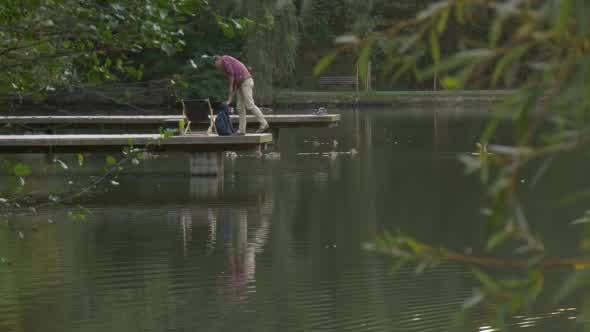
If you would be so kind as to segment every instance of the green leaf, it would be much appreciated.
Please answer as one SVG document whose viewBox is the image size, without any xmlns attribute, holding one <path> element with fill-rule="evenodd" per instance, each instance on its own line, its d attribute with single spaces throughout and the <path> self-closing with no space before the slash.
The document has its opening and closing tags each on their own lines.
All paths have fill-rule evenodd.
<svg viewBox="0 0 590 332">
<path fill-rule="evenodd" d="M 558 17 L 556 23 L 555 29 L 559 34 L 564 32 L 574 16 L 574 0 L 558 0 L 559 6 Z"/>
<path fill-rule="evenodd" d="M 421 80 L 432 78 L 434 75 L 436 73 L 440 75 L 451 71 L 455 69 L 466 65 L 472 62 L 473 60 L 472 58 L 461 56 L 454 56 L 444 60 L 425 69 L 418 74 Z"/>
<path fill-rule="evenodd" d="M 448 7 L 448 3 L 445 1 L 441 1 L 429 5 L 427 8 L 417 13 L 416 18 L 420 20 L 428 18 L 433 16 L 438 12 L 443 9 L 443 8 Z"/>
<path fill-rule="evenodd" d="M 166 53 L 166 55 L 170 56 L 170 55 L 174 54 L 175 50 L 174 46 L 168 43 L 162 43 L 160 47 L 162 51 Z"/>
<path fill-rule="evenodd" d="M 574 272 L 572 276 L 568 280 L 563 283 L 554 298 L 554 302 L 560 302 L 572 294 L 579 289 L 590 285 L 590 269 Z"/>
<path fill-rule="evenodd" d="M 486 248 L 489 252 L 490 251 L 496 248 L 502 244 L 513 236 L 513 232 L 504 230 L 503 230 L 499 232 L 490 237 L 487 242 Z"/>
<path fill-rule="evenodd" d="M 499 285 L 495 280 L 485 273 L 480 270 L 476 268 L 474 268 L 471 270 L 473 274 L 486 289 L 493 292 L 496 292 L 500 290 L 500 286 Z"/>
<path fill-rule="evenodd" d="M 571 222 L 571 224 L 577 225 L 575 224 L 581 224 L 590 223 L 590 210 L 589 210 L 585 212 L 584 216 L 581 217 Z"/>
<path fill-rule="evenodd" d="M 372 44 L 369 42 L 361 49 L 357 64 L 359 69 L 359 75 L 360 79 L 363 83 L 367 81 L 367 75 L 370 59 L 372 48 Z"/>
<path fill-rule="evenodd" d="M 30 175 L 32 173 L 31 172 L 30 168 L 26 165 L 22 163 L 17 163 L 13 168 L 14 175 L 18 177 L 26 177 Z"/>
<path fill-rule="evenodd" d="M 513 49 L 499 60 L 496 65 L 492 77 L 492 86 L 496 86 L 498 81 L 502 76 L 507 66 L 515 61 L 522 56 L 529 50 L 530 46 L 525 45 Z"/>
<path fill-rule="evenodd" d="M 407 237 L 403 237 L 403 240 L 406 245 L 416 254 L 418 255 L 424 252 L 425 248 L 425 246 L 414 239 Z"/>
<path fill-rule="evenodd" d="M 111 155 L 108 155 L 106 158 L 106 162 L 108 166 L 112 166 L 112 165 L 116 164 L 117 161 L 116 158 Z"/>
<path fill-rule="evenodd" d="M 532 284 L 530 287 L 528 296 L 534 300 L 542 293 L 544 286 L 544 277 L 543 273 L 539 271 L 535 271 L 531 276 Z"/>
<path fill-rule="evenodd" d="M 493 22 L 490 30 L 489 37 L 489 43 L 491 48 L 495 48 L 502 35 L 505 18 L 505 16 L 498 16 Z"/>
<path fill-rule="evenodd" d="M 444 9 L 438 21 L 437 28 L 438 35 L 439 34 L 443 34 L 446 29 L 448 21 L 450 14 L 450 8 L 446 7 L 448 8 Z"/>
<path fill-rule="evenodd" d="M 184 119 L 180 119 L 182 120 L 179 120 L 178 124 L 178 128 L 180 133 L 184 133 L 186 126 L 185 120 Z"/>
<path fill-rule="evenodd" d="M 319 75 L 332 64 L 338 54 L 338 50 L 334 52 L 329 54 L 323 57 L 316 65 L 313 72 L 314 76 L 318 76 Z"/>
<path fill-rule="evenodd" d="M 546 173 L 552 165 L 555 160 L 555 155 L 554 157 L 546 159 L 543 163 L 537 170 L 532 178 L 530 185 L 531 188 L 537 187 L 536 186 Z"/>
<path fill-rule="evenodd" d="M 466 174 L 471 174 L 479 170 L 482 166 L 481 159 L 466 155 L 460 155 L 458 159 L 465 165 L 466 169 Z"/>
<path fill-rule="evenodd" d="M 479 304 L 485 298 L 485 294 L 479 290 L 475 290 L 473 295 L 464 302 L 462 306 L 464 310 L 473 308 L 475 306 Z"/>
<path fill-rule="evenodd" d="M 55 162 L 59 164 L 64 170 L 67 170 L 68 168 L 67 164 L 66 164 L 62 161 L 58 159 L 55 159 Z"/>
<path fill-rule="evenodd" d="M 415 274 L 421 274 L 428 268 L 428 264 L 425 262 L 421 262 L 423 263 L 418 264 L 415 270 Z"/>
<path fill-rule="evenodd" d="M 461 1 L 457 3 L 455 7 L 455 16 L 458 23 L 462 25 L 465 24 L 465 16 L 464 12 L 465 8 L 465 2 L 463 1 Z"/>
<path fill-rule="evenodd" d="M 526 100 L 517 114 L 515 119 L 516 125 L 516 133 L 518 138 L 519 144 L 526 144 L 525 140 L 529 137 L 527 137 L 529 128 L 530 116 L 531 114 L 537 106 L 538 101 L 542 97 L 544 89 L 540 86 L 536 86 L 532 89 L 526 93 Z"/>
<path fill-rule="evenodd" d="M 456 57 L 469 59 L 476 60 L 482 60 L 495 56 L 495 52 L 496 51 L 485 48 L 481 48 L 477 49 L 471 49 L 464 51 L 462 51 L 456 54 Z"/>
<path fill-rule="evenodd" d="M 225 37 L 229 39 L 233 39 L 234 38 L 236 34 L 234 28 L 229 24 L 222 21 L 219 21 L 218 23 L 221 30 Z"/>
<path fill-rule="evenodd" d="M 430 35 L 429 41 L 430 41 L 431 52 L 434 63 L 437 64 L 440 62 L 441 51 L 440 50 L 439 37 L 435 30 L 431 30 Z"/>
<path fill-rule="evenodd" d="M 85 160 L 84 155 L 79 153 L 78 155 L 77 153 L 77 158 L 79 166 L 83 166 Z"/>
<path fill-rule="evenodd" d="M 231 21 L 234 25 L 237 30 L 243 30 L 244 28 L 244 27 L 239 21 L 235 19 L 231 19 Z"/>
<path fill-rule="evenodd" d="M 451 76 L 446 76 L 442 78 L 441 83 L 444 89 L 451 90 L 458 89 L 460 86 L 461 85 L 459 81 L 455 77 Z"/>
</svg>

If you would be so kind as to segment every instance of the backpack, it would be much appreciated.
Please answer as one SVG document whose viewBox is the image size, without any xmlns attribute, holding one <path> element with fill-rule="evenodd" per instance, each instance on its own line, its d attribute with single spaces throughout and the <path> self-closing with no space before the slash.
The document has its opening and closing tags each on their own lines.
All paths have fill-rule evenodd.
<svg viewBox="0 0 590 332">
<path fill-rule="evenodd" d="M 230 118 L 228 105 L 219 103 L 215 108 L 216 112 L 215 125 L 217 132 L 218 136 L 226 136 L 234 134 L 234 129 Z"/>
</svg>

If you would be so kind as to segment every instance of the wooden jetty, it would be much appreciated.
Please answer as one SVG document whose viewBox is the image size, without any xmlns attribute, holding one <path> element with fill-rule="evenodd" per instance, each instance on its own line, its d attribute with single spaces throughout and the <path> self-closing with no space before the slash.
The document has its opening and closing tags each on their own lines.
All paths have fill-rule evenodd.
<svg viewBox="0 0 590 332">
<path fill-rule="evenodd" d="M 223 136 L 199 134 L 166 137 L 159 134 L 81 134 L 77 135 L 0 135 L 0 153 L 48 153 L 73 152 L 122 151 L 124 147 L 144 148 L 153 151 L 211 152 L 245 150 L 255 150 L 261 148 L 266 144 L 272 142 L 272 134 L 250 134 L 242 136 Z"/>
<path fill-rule="evenodd" d="M 102 124 L 165 124 L 166 122 L 173 121 L 177 122 L 183 118 L 183 116 L 169 115 L 93 115 L 89 116 L 75 115 L 70 115 L 68 116 L 0 116 L 0 124 L 6 125 L 9 124 L 22 124 L 26 125 L 30 124 L 51 125 L 64 125 L 87 124 L 101 125 Z"/>
<path fill-rule="evenodd" d="M 223 151 L 258 150 L 264 149 L 266 145 L 278 141 L 280 128 L 325 127 L 337 126 L 341 119 L 340 114 L 273 114 L 264 116 L 271 126 L 271 134 L 250 134 L 242 136 L 223 136 L 200 134 L 176 136 L 165 136 L 159 133 L 161 128 L 178 129 L 180 121 L 185 120 L 185 115 L 87 115 L 31 116 L 0 116 L 0 153 L 60 153 L 83 152 L 120 152 L 126 147 L 141 148 L 150 151 L 179 151 L 191 153 L 190 170 L 193 175 L 223 175 Z M 205 115 L 205 121 L 192 123 L 193 132 L 199 129 L 205 129 L 210 125 Z M 259 126 L 253 115 L 247 115 L 248 126 Z M 239 118 L 236 114 L 230 117 L 237 126 Z"/>
</svg>

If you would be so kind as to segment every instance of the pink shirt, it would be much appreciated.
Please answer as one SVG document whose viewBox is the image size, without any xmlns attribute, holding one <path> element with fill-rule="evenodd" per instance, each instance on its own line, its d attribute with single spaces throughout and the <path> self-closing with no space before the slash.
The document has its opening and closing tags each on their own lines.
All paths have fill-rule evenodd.
<svg viewBox="0 0 590 332">
<path fill-rule="evenodd" d="M 234 81 L 234 88 L 236 89 L 240 87 L 243 82 L 247 79 L 251 77 L 251 75 L 249 71 L 244 64 L 235 58 L 227 55 L 221 56 L 221 61 L 222 67 L 227 77 L 229 78 L 233 77 Z"/>
</svg>

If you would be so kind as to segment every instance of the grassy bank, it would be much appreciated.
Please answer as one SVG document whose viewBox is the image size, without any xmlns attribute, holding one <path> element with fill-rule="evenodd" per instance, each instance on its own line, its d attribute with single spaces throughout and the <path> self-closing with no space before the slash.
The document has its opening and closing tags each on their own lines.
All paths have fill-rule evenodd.
<svg viewBox="0 0 590 332">
<path fill-rule="evenodd" d="M 361 105 L 393 105 L 401 103 L 418 102 L 449 102 L 472 101 L 494 101 L 503 99 L 514 92 L 511 90 L 474 90 L 452 91 L 448 90 L 440 91 L 381 91 L 359 92 L 358 94 L 354 91 L 329 91 L 331 92 L 307 91 L 280 90 L 275 93 L 274 104 L 293 105 L 337 104 L 348 105 L 356 104 Z"/>
</svg>

